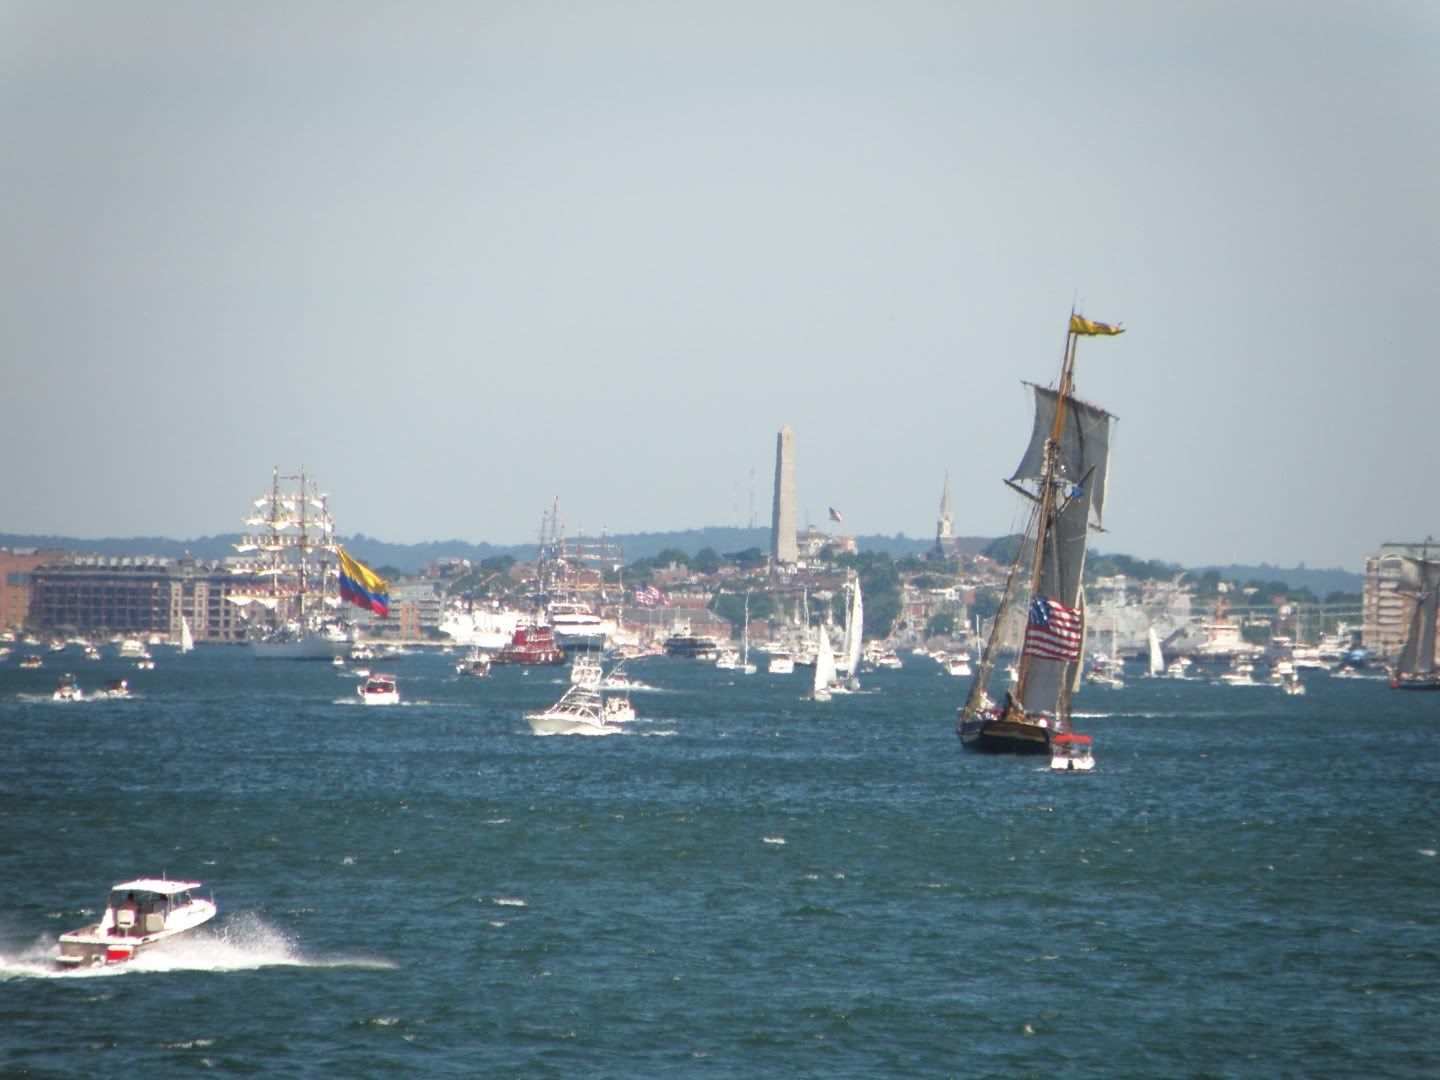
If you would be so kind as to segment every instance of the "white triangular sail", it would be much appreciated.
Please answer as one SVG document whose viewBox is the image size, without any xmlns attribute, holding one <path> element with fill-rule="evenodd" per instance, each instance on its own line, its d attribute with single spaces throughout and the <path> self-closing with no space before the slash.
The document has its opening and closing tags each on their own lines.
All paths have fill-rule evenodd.
<svg viewBox="0 0 1440 1080">
<path fill-rule="evenodd" d="M 858 675 L 863 641 L 863 605 L 860 582 L 857 575 L 853 589 L 846 631 L 847 658 L 848 672 L 852 678 Z"/>
<path fill-rule="evenodd" d="M 194 639 L 187 619 L 182 616 L 180 643 L 181 653 L 187 653 L 193 650 L 194 646 Z"/>
<path fill-rule="evenodd" d="M 1148 630 L 1149 646 L 1149 675 L 1154 676 L 1161 676 L 1165 670 L 1165 662 L 1158 634 L 1153 624 Z"/>
<path fill-rule="evenodd" d="M 814 681 L 812 691 L 815 696 L 828 696 L 831 687 L 837 680 L 835 661 L 828 633 L 823 624 L 819 628 Z"/>
</svg>

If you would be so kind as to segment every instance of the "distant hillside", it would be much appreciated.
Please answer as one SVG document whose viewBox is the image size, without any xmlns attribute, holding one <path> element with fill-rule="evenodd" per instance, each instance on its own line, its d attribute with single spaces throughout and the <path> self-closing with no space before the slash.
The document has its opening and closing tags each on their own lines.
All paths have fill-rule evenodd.
<svg viewBox="0 0 1440 1080">
<path fill-rule="evenodd" d="M 1322 599 L 1333 592 L 1360 594 L 1363 590 L 1364 575 L 1338 568 L 1310 569 L 1303 566 L 1292 568 L 1281 568 L 1262 563 L 1258 566 L 1231 565 L 1193 568 L 1187 572 L 1187 576 L 1196 578 L 1210 570 L 1218 572 L 1223 580 L 1244 583 L 1252 581 L 1282 582 L 1293 589 L 1308 588 L 1312 594 Z"/>
<path fill-rule="evenodd" d="M 108 556 L 150 555 L 174 558 L 189 556 L 202 561 L 218 561 L 232 555 L 241 534 L 226 534 L 182 540 L 159 537 L 81 539 L 72 537 L 0 534 L 0 547 L 51 549 Z M 453 540 L 398 545 L 361 534 L 340 538 L 348 550 L 371 566 L 392 566 L 404 573 L 416 573 L 423 564 L 444 558 L 461 558 L 476 562 L 505 554 L 522 561 L 536 557 L 536 544 L 502 545 Z M 606 539 L 620 546 L 627 561 L 653 556 L 670 547 L 692 555 L 707 547 L 724 554 L 755 548 L 769 550 L 770 529 L 713 527 L 690 530 L 611 535 Z M 885 551 L 895 557 L 927 551 L 933 542 L 898 535 L 856 537 L 862 551 Z M 968 551 L 971 540 L 961 540 L 962 550 Z M 977 552 L 988 541 L 974 540 Z"/>
</svg>

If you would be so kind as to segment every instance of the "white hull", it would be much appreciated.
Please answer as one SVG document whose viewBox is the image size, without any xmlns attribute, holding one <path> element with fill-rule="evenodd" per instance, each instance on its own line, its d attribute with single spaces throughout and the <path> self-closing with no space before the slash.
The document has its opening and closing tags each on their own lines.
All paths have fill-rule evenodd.
<svg viewBox="0 0 1440 1080">
<path fill-rule="evenodd" d="M 534 733 L 538 735 L 581 735 L 585 736 L 606 735 L 623 733 L 624 728 L 616 724 L 578 718 L 571 715 L 554 715 L 546 713 L 527 714 L 526 719 Z"/>
<path fill-rule="evenodd" d="M 189 903 L 172 911 L 168 917 L 145 916 L 128 932 L 112 925 L 110 911 L 99 923 L 59 935 L 60 952 L 54 959 L 62 966 L 97 966 L 127 962 L 136 955 L 173 938 L 190 932 L 212 919 L 217 913 L 217 906 L 207 898 L 196 898 Z M 147 925 L 147 920 L 160 919 L 154 926 Z"/>
<path fill-rule="evenodd" d="M 256 641 L 251 643 L 252 653 L 258 659 L 315 660 L 332 661 L 335 657 L 347 655 L 350 647 L 350 642 L 334 639 L 321 634 L 307 634 L 302 637 L 280 641 Z"/>
</svg>

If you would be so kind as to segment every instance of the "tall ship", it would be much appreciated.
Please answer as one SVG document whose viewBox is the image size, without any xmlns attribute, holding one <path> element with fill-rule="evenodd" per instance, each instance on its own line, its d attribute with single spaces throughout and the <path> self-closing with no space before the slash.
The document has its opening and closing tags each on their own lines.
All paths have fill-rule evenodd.
<svg viewBox="0 0 1440 1080">
<path fill-rule="evenodd" d="M 235 546 L 237 552 L 254 557 L 232 568 L 236 573 L 250 576 L 257 582 L 252 588 L 233 591 L 228 599 L 247 608 L 248 638 L 254 656 L 263 659 L 328 660 L 347 653 L 354 638 L 352 627 L 340 614 L 339 566 L 333 520 L 328 509 L 328 498 L 302 468 L 297 476 L 285 476 L 273 469 L 271 490 L 253 501 L 253 513 L 244 521 L 250 530 Z"/>
<path fill-rule="evenodd" d="M 1397 590 L 1415 600 L 1403 646 L 1390 673 L 1391 688 L 1409 690 L 1440 690 L 1440 673 L 1435 664 L 1437 617 L 1440 612 L 1440 561 L 1428 558 L 1428 537 L 1419 559 L 1406 557 L 1402 563 Z"/>
<path fill-rule="evenodd" d="M 1079 681 L 1084 638 L 1082 583 L 1089 528 L 1101 525 L 1106 492 L 1112 414 L 1073 395 L 1076 348 L 1079 337 L 1120 334 L 1124 329 L 1071 314 L 1057 388 L 1029 384 L 1034 392 L 1035 416 L 1030 440 L 1019 466 L 1007 484 L 1030 500 L 1031 512 L 1023 543 L 1018 546 L 981 663 L 964 706 L 957 710 L 956 727 L 962 746 L 977 753 L 1050 754 L 1053 736 L 1071 732 L 1071 697 Z M 1002 637 L 1018 611 L 1025 612 L 1025 634 L 1017 675 L 998 705 L 991 700 L 986 688 L 1001 651 Z"/>
</svg>

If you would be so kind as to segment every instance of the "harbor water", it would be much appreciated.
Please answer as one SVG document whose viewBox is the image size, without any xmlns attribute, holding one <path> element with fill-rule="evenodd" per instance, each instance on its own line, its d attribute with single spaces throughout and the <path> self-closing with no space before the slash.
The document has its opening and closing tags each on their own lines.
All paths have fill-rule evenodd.
<svg viewBox="0 0 1440 1080">
<path fill-rule="evenodd" d="M 323 664 L 258 662 L 238 649 L 158 650 L 155 671 L 134 671 L 112 654 L 87 664 L 74 648 L 35 671 L 0 663 L 0 1073 L 45 1077 L 209 1073 L 278 1076 L 754 1077 L 999 1076 L 1421 1077 L 1440 1073 L 1440 753 L 1440 697 L 1306 671 L 1307 695 L 1132 676 L 1124 690 L 1085 689 L 1076 699 L 1077 727 L 1095 738 L 1094 773 L 1052 775 L 1045 760 L 965 754 L 952 726 L 967 685 L 924 658 L 866 676 L 863 693 L 806 701 L 807 673 L 745 676 L 688 661 L 650 659 L 629 664 L 639 721 L 605 738 L 533 737 L 521 714 L 554 701 L 567 685 L 566 669 L 499 669 L 485 680 L 456 677 L 453 655 L 408 654 L 377 665 L 397 675 L 402 705 L 365 708 L 352 675 Z M 204 928 L 120 967 L 73 972 L 53 968 L 56 935 L 94 920 L 112 882 L 163 874 L 211 886 L 222 913 Z M 65 669 L 87 690 L 126 675 L 134 700 L 54 703 L 49 694 Z"/>
</svg>

